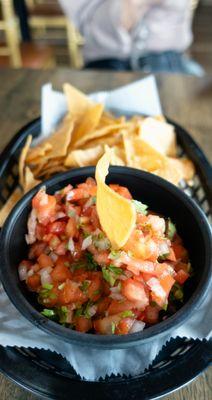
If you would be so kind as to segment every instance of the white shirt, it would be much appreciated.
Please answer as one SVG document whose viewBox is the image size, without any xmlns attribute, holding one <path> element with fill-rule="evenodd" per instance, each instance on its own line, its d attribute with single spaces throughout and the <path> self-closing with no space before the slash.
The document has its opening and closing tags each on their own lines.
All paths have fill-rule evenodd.
<svg viewBox="0 0 212 400">
<path fill-rule="evenodd" d="M 185 51 L 191 43 L 192 39 L 191 21 L 192 23 L 191 0 L 141 0 L 136 2 L 139 3 L 138 19 L 132 29 L 126 29 L 123 25 L 123 8 L 124 0 L 59 0 L 65 13 L 73 22 L 85 38 L 84 53 L 85 62 L 107 58 L 116 58 L 123 59 L 131 56 L 137 54 L 141 55 L 150 52 L 159 52 L 168 50 Z"/>
</svg>

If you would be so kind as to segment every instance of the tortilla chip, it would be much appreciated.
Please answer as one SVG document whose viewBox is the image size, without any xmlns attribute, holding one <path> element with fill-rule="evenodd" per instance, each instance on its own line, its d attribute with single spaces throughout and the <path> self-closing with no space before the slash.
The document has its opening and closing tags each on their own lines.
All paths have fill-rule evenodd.
<svg viewBox="0 0 212 400">
<path fill-rule="evenodd" d="M 24 185 L 24 171 L 26 158 L 32 141 L 32 137 L 30 134 L 27 138 L 26 142 L 21 152 L 19 159 L 19 181 L 21 186 L 23 187 Z"/>
<path fill-rule="evenodd" d="M 131 139 L 128 137 L 128 133 L 127 131 L 123 131 L 122 134 L 123 145 L 125 157 L 126 165 L 130 167 L 132 167 L 133 166 L 134 150 L 133 144 Z"/>
<path fill-rule="evenodd" d="M 94 104 L 86 110 L 84 115 L 83 115 L 81 120 L 74 131 L 72 141 L 73 144 L 78 142 L 82 139 L 84 135 L 88 134 L 94 130 L 95 130 L 99 123 L 104 107 L 102 104 Z"/>
<path fill-rule="evenodd" d="M 96 203 L 97 211 L 99 218 L 101 226 L 106 235 L 110 241 L 113 248 L 122 248 L 125 244 L 129 238 L 135 226 L 136 220 L 136 211 L 133 203 L 129 200 L 121 196 L 110 188 L 105 182 L 105 179 L 108 173 L 109 166 L 111 159 L 111 151 L 108 149 L 98 162 L 96 168 L 96 173 L 95 175 L 97 183 L 97 194 Z"/>
<path fill-rule="evenodd" d="M 29 167 L 26 166 L 25 170 L 24 185 L 24 193 L 27 193 L 29 191 L 41 182 L 42 181 L 38 180 L 35 179 L 33 174 Z"/>
<path fill-rule="evenodd" d="M 167 165 L 164 167 L 153 172 L 157 175 L 163 178 L 176 185 L 178 185 L 180 181 L 185 180 L 189 180 L 193 178 L 195 171 L 193 163 L 190 160 L 186 159 L 182 159 L 168 158 L 167 161 Z"/>
<path fill-rule="evenodd" d="M 146 170 L 147 171 L 151 172 L 158 169 L 165 167 L 167 164 L 167 157 L 166 157 L 157 151 L 150 145 L 139 138 L 134 138 L 133 140 L 134 152 L 135 155 L 133 161 L 134 167 Z"/>
<path fill-rule="evenodd" d="M 108 135 L 114 133 L 112 132 L 117 132 L 122 129 L 127 128 L 129 124 L 127 121 L 126 123 L 118 124 L 112 124 L 102 128 L 97 129 L 92 132 L 86 134 L 79 140 L 74 144 L 74 148 L 78 148 L 82 146 L 89 141 L 93 139 L 101 138 Z"/>
<path fill-rule="evenodd" d="M 68 147 L 70 143 L 74 124 L 72 123 L 74 122 L 69 119 L 71 118 L 65 118 L 62 123 L 59 127 L 57 131 L 49 137 L 43 142 L 43 146 L 48 142 L 52 147 L 51 149 L 46 156 L 46 159 L 50 160 L 50 159 L 54 158 L 64 157 L 66 156 Z"/>
<path fill-rule="evenodd" d="M 78 90 L 68 83 L 63 84 L 63 90 L 67 100 L 68 107 L 69 113 L 74 122 L 77 123 L 79 122 L 85 113 L 88 108 L 93 104 L 92 102 L 85 94 Z"/>
<path fill-rule="evenodd" d="M 52 145 L 48 142 L 46 142 L 42 145 L 39 145 L 33 148 L 29 149 L 29 151 L 26 158 L 26 161 L 29 165 L 29 163 L 33 163 L 33 159 L 35 162 L 36 163 L 38 163 L 38 159 L 39 160 L 43 157 L 44 157 L 46 153 L 52 149 Z"/>
<path fill-rule="evenodd" d="M 147 117 L 141 125 L 141 130 L 140 135 L 141 139 L 153 147 L 157 151 L 162 154 L 168 156 L 176 156 L 177 151 L 176 148 L 176 137 L 173 126 L 165 122 L 163 122 L 152 117 Z"/>
<path fill-rule="evenodd" d="M 12 193 L 11 195 L 0 211 L 0 227 L 2 227 L 6 219 L 10 212 L 18 201 L 20 200 L 23 194 L 22 189 L 21 191 L 20 187 L 17 187 Z"/>
<path fill-rule="evenodd" d="M 96 163 L 103 153 L 103 147 L 99 145 L 95 147 L 83 150 L 74 150 L 70 152 L 65 160 L 64 165 L 68 167 L 82 167 L 91 165 L 95 165 Z"/>
</svg>

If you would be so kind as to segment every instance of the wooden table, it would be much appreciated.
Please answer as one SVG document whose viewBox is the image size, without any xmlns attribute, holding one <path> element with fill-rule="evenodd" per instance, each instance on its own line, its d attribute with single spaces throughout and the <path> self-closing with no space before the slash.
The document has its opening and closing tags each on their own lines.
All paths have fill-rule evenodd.
<svg viewBox="0 0 212 400">
<path fill-rule="evenodd" d="M 143 75 L 139 73 L 128 73 L 94 72 L 89 71 L 83 72 L 72 71 L 67 69 L 61 69 L 49 71 L 7 70 L 0 70 L 0 150 L 2 149 L 18 129 L 31 120 L 40 114 L 40 89 L 43 84 L 47 82 L 52 82 L 55 88 L 60 89 L 63 83 L 68 81 L 79 88 L 87 92 L 110 89 L 129 83 L 137 79 L 140 79 Z M 212 76 L 206 77 L 201 79 L 192 77 L 175 75 L 159 75 L 157 79 L 162 105 L 165 114 L 185 127 L 191 134 L 204 150 L 208 157 L 212 160 Z M 199 377 L 191 384 L 175 393 L 165 397 L 166 400 L 210 400 L 212 395 L 212 368 L 209 368 L 206 372 Z M 0 374 L 0 400 L 33 400 L 38 398 L 20 388 Z"/>
</svg>

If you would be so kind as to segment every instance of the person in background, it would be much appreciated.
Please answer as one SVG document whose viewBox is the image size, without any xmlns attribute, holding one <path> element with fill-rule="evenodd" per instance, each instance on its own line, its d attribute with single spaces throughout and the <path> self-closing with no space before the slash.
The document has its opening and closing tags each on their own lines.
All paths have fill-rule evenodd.
<svg viewBox="0 0 212 400">
<path fill-rule="evenodd" d="M 193 74 L 199 76 L 204 74 L 203 69 L 185 54 L 192 42 L 192 18 L 193 14 L 192 7 L 192 3 L 198 1 L 192 0 L 89 0 L 60 0 L 61 5 L 65 13 L 73 22 L 85 39 L 84 52 L 85 68 L 127 70 L 141 70 L 147 72 L 161 72 L 159 71 Z"/>
</svg>

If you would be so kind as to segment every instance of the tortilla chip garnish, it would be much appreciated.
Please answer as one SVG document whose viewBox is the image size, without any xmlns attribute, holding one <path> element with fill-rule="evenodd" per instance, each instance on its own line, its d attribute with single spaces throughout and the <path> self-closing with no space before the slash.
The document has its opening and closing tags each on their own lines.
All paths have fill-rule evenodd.
<svg viewBox="0 0 212 400">
<path fill-rule="evenodd" d="M 99 123 L 104 108 L 103 104 L 94 104 L 86 110 L 84 115 L 83 115 L 81 120 L 78 124 L 76 128 L 73 133 L 73 136 L 72 141 L 73 145 L 77 142 L 78 142 L 78 144 L 85 134 L 88 134 L 94 130 L 95 130 Z"/>
<path fill-rule="evenodd" d="M 3 206 L 0 211 L 0 227 L 3 226 L 4 223 L 11 210 L 12 210 L 15 205 L 21 198 L 23 194 L 22 189 L 21 191 L 20 187 L 17 187 L 12 193 L 5 204 Z"/>
<path fill-rule="evenodd" d="M 101 156 L 103 153 L 103 146 L 100 145 L 95 147 L 83 150 L 74 150 L 70 152 L 65 160 L 64 165 L 68 167 L 82 167 L 91 165 L 95 165 L 97 161 Z"/>
<path fill-rule="evenodd" d="M 24 193 L 27 193 L 29 191 L 41 182 L 40 180 L 35 179 L 33 174 L 29 167 L 26 166 L 25 171 L 24 184 L 23 189 L 24 187 Z"/>
<path fill-rule="evenodd" d="M 27 138 L 26 142 L 21 152 L 19 159 L 19 181 L 22 187 L 24 186 L 24 171 L 26 158 L 32 141 L 32 137 L 30 134 Z"/>
<path fill-rule="evenodd" d="M 133 203 L 129 200 L 121 196 L 110 188 L 105 182 L 105 179 L 108 173 L 109 166 L 111 159 L 111 153 L 109 149 L 101 158 L 98 162 L 96 166 L 96 173 L 95 175 L 97 183 L 97 194 L 96 203 L 97 211 L 99 218 L 101 226 L 103 230 L 112 244 L 113 248 L 122 248 L 125 244 L 129 238 L 135 226 L 136 220 L 136 212 Z"/>
<path fill-rule="evenodd" d="M 68 83 L 63 84 L 63 90 L 65 94 L 67 101 L 69 113 L 75 123 L 78 123 L 81 119 L 85 113 L 88 108 L 93 104 L 89 98 L 83 93 L 78 90 Z"/>
<path fill-rule="evenodd" d="M 160 121 L 152 117 L 148 117 L 142 122 L 141 127 L 141 131 L 140 135 L 141 139 L 153 147 L 157 151 L 162 154 L 168 156 L 176 156 L 176 138 L 173 126 L 165 122 Z"/>
</svg>

